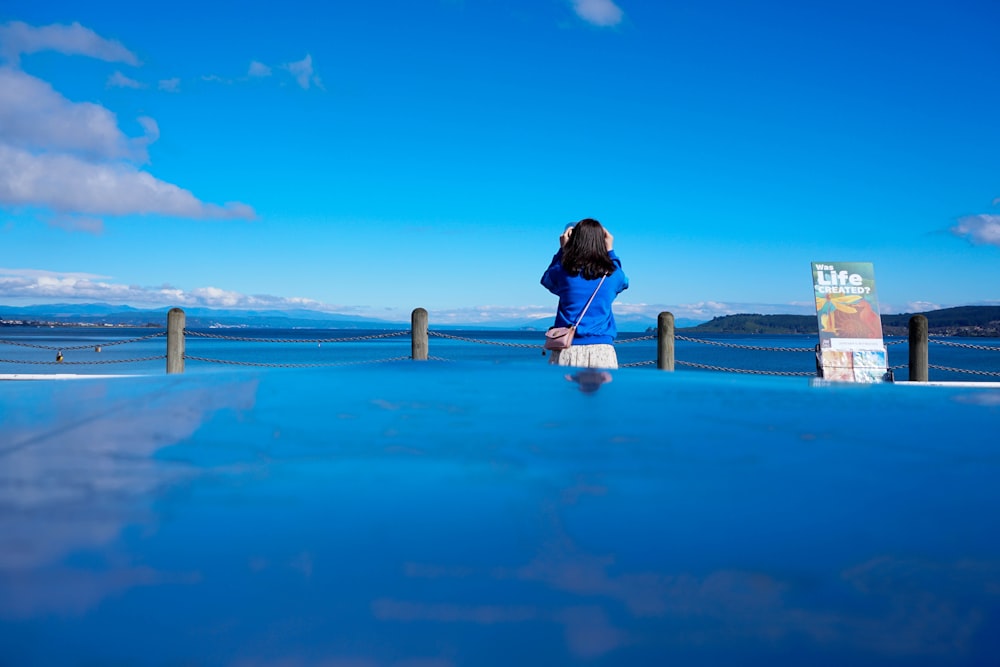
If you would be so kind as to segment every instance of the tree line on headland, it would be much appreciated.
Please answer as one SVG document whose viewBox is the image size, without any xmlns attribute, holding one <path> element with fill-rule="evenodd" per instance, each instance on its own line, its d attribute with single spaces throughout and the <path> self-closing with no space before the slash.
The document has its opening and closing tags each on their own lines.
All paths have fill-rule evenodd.
<svg viewBox="0 0 1000 667">
<path fill-rule="evenodd" d="M 916 314 L 927 316 L 929 333 L 933 335 L 1000 337 L 1000 306 L 964 306 L 917 313 L 891 314 L 881 315 L 883 334 L 887 336 L 907 336 L 909 319 Z M 817 330 L 817 318 L 813 315 L 782 315 L 737 314 L 717 317 L 708 322 L 679 330 L 694 333 L 771 334 L 815 334 Z"/>
</svg>

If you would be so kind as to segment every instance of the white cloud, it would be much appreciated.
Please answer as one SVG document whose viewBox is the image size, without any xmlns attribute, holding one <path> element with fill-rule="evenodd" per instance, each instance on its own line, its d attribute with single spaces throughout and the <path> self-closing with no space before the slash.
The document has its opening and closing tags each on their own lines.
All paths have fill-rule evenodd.
<svg viewBox="0 0 1000 667">
<path fill-rule="evenodd" d="M 911 313 L 927 312 L 941 309 L 942 305 L 932 302 L 922 301 L 907 302 L 904 312 Z"/>
<path fill-rule="evenodd" d="M 102 38 L 91 30 L 77 23 L 62 25 L 55 24 L 41 27 L 34 27 L 19 21 L 12 21 L 0 26 L 0 55 L 14 63 L 18 62 L 21 55 L 47 51 L 54 51 L 67 55 L 82 55 L 110 62 L 121 62 L 135 66 L 140 64 L 138 58 L 118 41 Z"/>
<path fill-rule="evenodd" d="M 951 229 L 955 235 L 965 237 L 975 244 L 984 244 L 1000 246 L 1000 215 L 990 214 L 981 214 L 962 217 Z"/>
<path fill-rule="evenodd" d="M 248 76 L 253 77 L 269 77 L 272 73 L 272 68 L 258 61 L 251 61 L 248 72 Z"/>
<path fill-rule="evenodd" d="M 180 91 L 180 87 L 181 79 L 174 77 L 176 78 L 167 79 L 159 81 L 158 86 L 159 90 L 167 92 L 176 93 Z"/>
<path fill-rule="evenodd" d="M 245 204 L 233 203 L 221 206 L 201 202 L 190 192 L 172 184 L 162 181 L 128 163 L 114 162 L 95 164 L 70 155 L 36 154 L 0 144 L 0 204 L 15 206 L 40 206 L 64 213 L 94 215 L 156 214 L 181 217 L 222 219 L 229 218 L 251 219 L 255 217 L 252 209 Z"/>
<path fill-rule="evenodd" d="M 105 85 L 110 88 L 121 88 L 142 89 L 146 87 L 146 84 L 126 76 L 119 71 L 115 71 L 108 79 Z"/>
<path fill-rule="evenodd" d="M 318 311 L 347 313 L 355 309 L 327 304 L 314 300 L 300 297 L 283 297 L 268 295 L 248 295 L 215 287 L 203 287 L 186 290 L 167 285 L 149 287 L 117 283 L 102 275 L 76 272 L 63 272 L 33 269 L 0 268 L 0 298 L 29 299 L 39 303 L 55 300 L 83 300 L 135 304 L 149 306 L 175 306 L 247 309 L 305 308 Z"/>
<path fill-rule="evenodd" d="M 246 204 L 232 203 L 222 206 L 203 202 L 181 187 L 160 180 L 136 166 L 148 162 L 147 147 L 159 138 L 159 127 L 154 119 L 145 115 L 136 119 L 145 134 L 130 138 L 120 129 L 116 115 L 104 106 L 88 102 L 73 102 L 58 92 L 46 81 L 21 71 L 17 66 L 19 55 L 49 50 L 138 65 L 138 59 L 118 42 L 106 40 L 80 25 L 34 28 L 18 21 L 0 25 L 0 52 L 13 64 L 0 67 L 0 206 L 34 207 L 57 214 L 49 220 L 49 225 L 99 234 L 103 227 L 101 215 L 154 214 L 195 218 L 254 218 L 254 211 Z M 145 88 L 144 84 L 117 71 L 106 80 L 109 87 Z M 160 81 L 160 89 L 176 91 L 180 79 Z"/>
<path fill-rule="evenodd" d="M 208 75 L 203 75 L 201 78 L 203 81 L 212 83 L 231 84 L 234 82 L 230 79 L 226 78 L 213 74 Z"/>
<path fill-rule="evenodd" d="M 88 102 L 74 103 L 62 96 L 45 81 L 9 67 L 0 67 L 0 143 L 35 150 L 50 150 L 83 154 L 92 158 L 113 160 L 122 158 L 145 161 L 145 146 L 138 147 L 118 128 L 116 115 L 102 106 Z"/>
<path fill-rule="evenodd" d="M 312 83 L 322 90 L 322 84 L 320 80 L 314 73 L 311 55 L 307 54 L 303 60 L 286 64 L 282 67 L 291 73 L 301 88 L 308 89 Z"/>
<path fill-rule="evenodd" d="M 573 9 L 580 18 L 596 26 L 607 27 L 618 25 L 623 20 L 623 11 L 611 0 L 572 0 Z"/>
</svg>

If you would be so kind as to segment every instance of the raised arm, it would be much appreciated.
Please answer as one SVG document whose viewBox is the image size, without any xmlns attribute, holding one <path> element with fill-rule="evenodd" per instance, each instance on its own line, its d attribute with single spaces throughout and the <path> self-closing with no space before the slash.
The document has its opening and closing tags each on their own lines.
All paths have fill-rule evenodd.
<svg viewBox="0 0 1000 667">
<path fill-rule="evenodd" d="M 543 286 L 551 292 L 557 293 L 558 286 L 556 282 L 556 277 L 562 274 L 561 261 L 563 252 L 561 248 L 560 250 L 556 252 L 551 261 L 549 266 L 544 273 L 540 281 Z"/>
</svg>

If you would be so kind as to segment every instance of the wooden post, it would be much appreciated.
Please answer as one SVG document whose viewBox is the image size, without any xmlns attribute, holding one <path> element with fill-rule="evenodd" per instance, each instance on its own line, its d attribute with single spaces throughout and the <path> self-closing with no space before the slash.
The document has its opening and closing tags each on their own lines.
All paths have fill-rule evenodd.
<svg viewBox="0 0 1000 667">
<path fill-rule="evenodd" d="M 167 325 L 167 349 L 166 374 L 184 373 L 185 340 L 184 333 L 186 317 L 184 311 L 179 308 L 173 308 L 168 312 Z"/>
<path fill-rule="evenodd" d="M 909 381 L 914 382 L 927 382 L 929 375 L 928 348 L 928 321 L 925 315 L 913 315 L 909 321 Z"/>
<path fill-rule="evenodd" d="M 658 316 L 657 363 L 657 368 L 666 371 L 674 371 L 675 367 L 675 323 L 673 314 L 669 312 L 661 312 Z"/>
<path fill-rule="evenodd" d="M 412 311 L 411 318 L 411 358 L 414 360 L 427 360 L 429 347 L 428 336 L 428 312 L 423 308 L 417 308 Z"/>
</svg>

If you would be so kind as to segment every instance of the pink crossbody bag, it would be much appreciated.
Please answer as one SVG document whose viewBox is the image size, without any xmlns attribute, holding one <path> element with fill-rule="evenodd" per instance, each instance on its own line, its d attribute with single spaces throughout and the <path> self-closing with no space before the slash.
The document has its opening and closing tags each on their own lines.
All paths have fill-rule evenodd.
<svg viewBox="0 0 1000 667">
<path fill-rule="evenodd" d="M 580 323 L 607 276 L 606 274 L 601 279 L 577 320 L 574 324 L 569 327 L 552 327 L 547 330 L 545 342 L 543 348 L 549 350 L 562 350 L 571 347 L 575 332 L 577 327 Z"/>
</svg>

